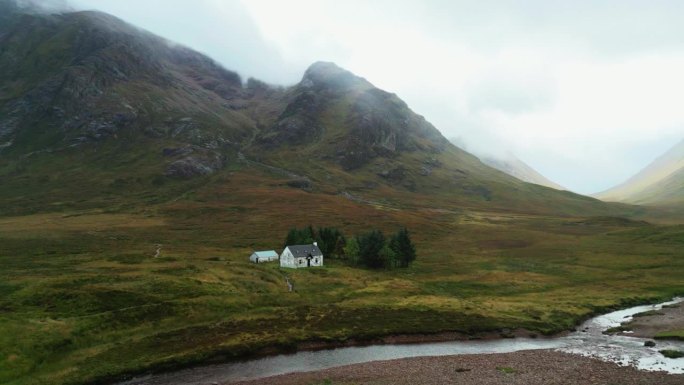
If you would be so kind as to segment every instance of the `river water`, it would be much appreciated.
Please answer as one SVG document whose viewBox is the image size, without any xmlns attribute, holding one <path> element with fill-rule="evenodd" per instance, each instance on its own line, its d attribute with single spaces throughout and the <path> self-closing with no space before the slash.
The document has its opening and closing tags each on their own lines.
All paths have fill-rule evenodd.
<svg viewBox="0 0 684 385">
<path fill-rule="evenodd" d="M 534 349 L 552 349 L 596 358 L 624 365 L 632 365 L 642 370 L 659 370 L 679 374 L 684 373 L 684 358 L 670 359 L 664 357 L 657 351 L 663 349 L 675 349 L 684 351 L 684 341 L 658 341 L 655 348 L 643 347 L 646 339 L 626 336 L 604 335 L 603 331 L 629 320 L 633 314 L 651 310 L 659 310 L 663 305 L 684 302 L 684 298 L 678 298 L 661 304 L 639 306 L 598 316 L 585 322 L 574 332 L 566 336 L 550 338 L 524 338 L 489 340 L 480 340 L 388 345 L 373 345 L 361 347 L 348 347 L 316 351 L 305 351 L 292 354 L 279 355 L 242 362 L 212 365 L 186 369 L 175 372 L 139 377 L 117 385 L 205 385 L 230 381 L 253 379 L 294 372 L 312 371 L 345 365 L 372 361 L 424 356 L 506 353 Z"/>
</svg>

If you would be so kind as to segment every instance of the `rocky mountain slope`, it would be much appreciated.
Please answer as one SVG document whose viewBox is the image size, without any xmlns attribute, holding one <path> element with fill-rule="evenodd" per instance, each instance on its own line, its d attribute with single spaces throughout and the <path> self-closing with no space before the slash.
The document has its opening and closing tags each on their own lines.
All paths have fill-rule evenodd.
<svg viewBox="0 0 684 385">
<path fill-rule="evenodd" d="M 643 204 L 666 204 L 684 201 L 684 139 L 641 171 L 622 184 L 606 191 L 596 194 L 595 197 L 607 201 Z"/>
<path fill-rule="evenodd" d="M 0 197 L 7 203 L 0 212 L 13 213 L 100 207 L 133 207 L 167 202 L 208 185 L 226 183 L 235 172 L 252 174 L 255 169 L 265 172 L 264 178 L 284 181 L 289 185 L 315 193 L 330 194 L 361 202 L 438 207 L 475 207 L 525 211 L 570 213 L 591 210 L 604 214 L 617 209 L 593 199 L 525 183 L 484 165 L 477 158 L 449 143 L 428 121 L 408 108 L 397 96 L 374 87 L 370 82 L 330 63 L 316 62 L 306 71 L 300 83 L 290 88 L 273 87 L 251 78 L 244 83 L 238 74 L 221 67 L 209 58 L 99 12 L 81 12 L 52 15 L 28 14 L 15 10 L 6 14 L 0 32 Z"/>
</svg>

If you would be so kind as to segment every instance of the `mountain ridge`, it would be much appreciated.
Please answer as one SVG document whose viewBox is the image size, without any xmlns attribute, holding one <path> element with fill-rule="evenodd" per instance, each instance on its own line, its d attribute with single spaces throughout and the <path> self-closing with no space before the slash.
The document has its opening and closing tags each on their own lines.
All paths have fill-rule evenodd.
<svg viewBox="0 0 684 385">
<path fill-rule="evenodd" d="M 615 187 L 593 195 L 593 196 L 606 201 L 611 201 L 642 204 L 665 204 L 684 200 L 684 138 L 682 140 L 626 181 Z"/>
<path fill-rule="evenodd" d="M 88 11 L 53 15 L 20 15 L 21 23 L 11 23 L 7 33 L 0 35 L 0 80 L 4 85 L 0 91 L 0 141 L 5 164 L 0 170 L 4 193 L 16 213 L 20 206 L 39 211 L 59 207 L 98 207 L 105 195 L 125 206 L 150 201 L 160 203 L 199 183 L 214 183 L 207 176 L 246 171 L 257 163 L 284 168 L 311 180 L 312 191 L 338 194 L 351 191 L 374 200 L 394 196 L 396 205 L 415 204 L 414 194 L 430 196 L 435 204 L 541 211 L 575 212 L 584 206 L 605 214 L 618 209 L 593 199 L 570 193 L 562 193 L 527 184 L 482 164 L 476 157 L 449 143 L 425 118 L 414 112 L 397 95 L 375 88 L 370 82 L 329 62 L 315 62 L 305 72 L 300 82 L 292 87 L 275 87 L 251 78 L 244 83 L 237 73 L 227 70 L 208 57 L 99 12 Z M 73 190 L 80 190 L 76 200 Z"/>
<path fill-rule="evenodd" d="M 512 154 L 508 154 L 506 157 L 486 156 L 481 156 L 479 157 L 484 163 L 519 179 L 526 182 L 536 184 L 563 191 L 568 189 L 552 181 Z"/>
</svg>

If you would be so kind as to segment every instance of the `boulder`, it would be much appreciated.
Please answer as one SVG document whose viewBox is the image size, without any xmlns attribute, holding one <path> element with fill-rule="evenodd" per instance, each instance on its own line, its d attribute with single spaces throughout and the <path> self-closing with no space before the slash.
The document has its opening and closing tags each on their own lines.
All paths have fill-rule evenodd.
<svg viewBox="0 0 684 385">
<path fill-rule="evenodd" d="M 199 176 L 203 176 L 212 174 L 224 166 L 224 158 L 218 154 L 212 153 L 213 154 L 198 155 L 191 155 L 179 160 L 174 161 L 168 165 L 164 174 L 165 176 L 183 179 L 187 179 Z"/>
</svg>

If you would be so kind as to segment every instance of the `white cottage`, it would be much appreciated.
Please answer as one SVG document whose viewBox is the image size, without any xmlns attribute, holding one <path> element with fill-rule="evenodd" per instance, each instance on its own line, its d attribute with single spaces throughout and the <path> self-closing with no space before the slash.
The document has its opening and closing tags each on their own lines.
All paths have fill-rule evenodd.
<svg viewBox="0 0 684 385">
<path fill-rule="evenodd" d="M 250 261 L 254 263 L 260 263 L 273 261 L 278 260 L 279 257 L 277 253 L 273 250 L 269 250 L 267 251 L 255 251 L 250 257 Z"/>
<path fill-rule="evenodd" d="M 323 266 L 323 255 L 316 242 L 312 244 L 306 245 L 290 245 L 285 248 L 280 257 L 280 266 L 288 268 L 302 268 L 318 266 Z"/>
</svg>

